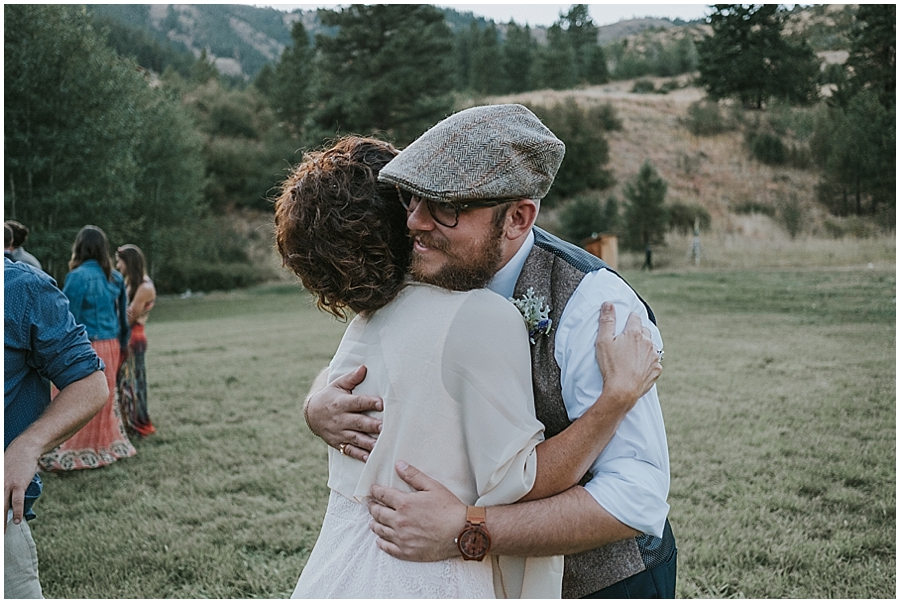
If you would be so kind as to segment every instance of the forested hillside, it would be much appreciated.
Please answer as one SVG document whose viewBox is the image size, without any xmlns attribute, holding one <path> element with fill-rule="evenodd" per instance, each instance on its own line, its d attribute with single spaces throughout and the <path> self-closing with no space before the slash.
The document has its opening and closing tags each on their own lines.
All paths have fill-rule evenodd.
<svg viewBox="0 0 900 603">
<path fill-rule="evenodd" d="M 428 5 L 352 5 L 342 9 L 286 12 L 242 5 L 14 5 L 5 8 L 5 215 L 31 227 L 28 247 L 61 280 L 74 233 L 87 222 L 102 226 L 114 243 L 135 242 L 146 251 L 155 280 L 163 291 L 229 288 L 272 277 L 269 200 L 290 164 L 338 133 L 376 134 L 402 147 L 448 113 L 476 103 L 510 101 L 527 103 L 567 145 L 568 153 L 543 211 L 548 226 L 575 242 L 594 232 L 616 232 L 627 249 L 665 241 L 665 232 L 728 227 L 741 215 L 767 215 L 788 233 L 836 236 L 892 228 L 895 204 L 894 5 L 797 7 L 790 11 L 767 5 L 720 5 L 704 23 L 637 20 L 599 28 L 583 5 L 572 5 L 547 29 L 495 22 Z M 760 166 L 772 181 L 764 186 L 743 182 L 733 190 L 708 169 L 718 166 Z M 710 145 L 728 149 L 728 157 L 709 161 Z M 642 198 L 640 190 L 663 191 L 660 199 Z M 653 232 L 634 230 L 635 223 L 658 224 Z M 739 50 L 728 59 L 725 47 Z"/>
</svg>

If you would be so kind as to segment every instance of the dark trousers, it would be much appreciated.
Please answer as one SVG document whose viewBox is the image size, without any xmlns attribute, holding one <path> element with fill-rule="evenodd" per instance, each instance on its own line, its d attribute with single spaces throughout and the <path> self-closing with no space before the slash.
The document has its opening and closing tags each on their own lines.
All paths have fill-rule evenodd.
<svg viewBox="0 0 900 603">
<path fill-rule="evenodd" d="M 675 598 L 676 569 L 677 549 L 673 549 L 668 559 L 655 567 L 642 572 L 582 598 L 631 599 Z"/>
</svg>

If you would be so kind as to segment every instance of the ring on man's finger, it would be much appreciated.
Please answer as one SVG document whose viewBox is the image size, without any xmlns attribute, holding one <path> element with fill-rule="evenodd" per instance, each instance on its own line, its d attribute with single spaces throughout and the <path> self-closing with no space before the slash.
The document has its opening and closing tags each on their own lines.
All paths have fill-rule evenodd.
<svg viewBox="0 0 900 603">
<path fill-rule="evenodd" d="M 659 350 L 657 351 L 658 357 L 658 362 L 661 364 L 664 357 L 664 352 L 663 350 Z"/>
<path fill-rule="evenodd" d="M 348 443 L 341 443 L 339 447 L 340 452 L 342 455 L 346 455 L 347 453 L 346 448 L 348 445 Z"/>
</svg>

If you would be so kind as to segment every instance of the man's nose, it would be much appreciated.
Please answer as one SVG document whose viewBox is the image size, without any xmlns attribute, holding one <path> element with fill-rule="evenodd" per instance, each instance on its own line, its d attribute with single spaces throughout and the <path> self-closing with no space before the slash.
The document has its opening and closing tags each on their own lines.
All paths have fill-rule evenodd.
<svg viewBox="0 0 900 603">
<path fill-rule="evenodd" d="M 429 211 L 426 202 L 420 201 L 412 212 L 408 212 L 407 227 L 411 230 L 431 230 L 435 228 L 435 222 L 433 217 Z"/>
</svg>

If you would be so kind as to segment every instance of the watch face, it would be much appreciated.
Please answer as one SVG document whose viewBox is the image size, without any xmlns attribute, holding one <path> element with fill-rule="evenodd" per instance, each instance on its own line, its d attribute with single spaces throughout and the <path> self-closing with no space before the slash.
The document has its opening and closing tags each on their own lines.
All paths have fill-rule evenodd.
<svg viewBox="0 0 900 603">
<path fill-rule="evenodd" d="M 490 544 L 488 536 L 484 531 L 479 528 L 466 529 L 460 536 L 459 541 L 459 548 L 466 556 L 475 558 L 484 556 L 488 549 Z"/>
</svg>

